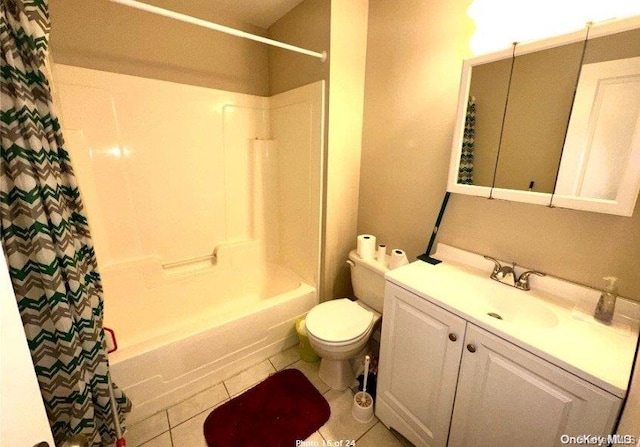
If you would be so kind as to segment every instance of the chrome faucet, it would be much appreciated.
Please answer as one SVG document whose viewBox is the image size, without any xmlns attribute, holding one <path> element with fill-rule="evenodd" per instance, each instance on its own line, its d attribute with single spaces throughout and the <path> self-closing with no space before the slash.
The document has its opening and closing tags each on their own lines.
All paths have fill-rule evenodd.
<svg viewBox="0 0 640 447">
<path fill-rule="evenodd" d="M 490 260 L 494 262 L 494 269 L 490 276 L 490 278 L 499 282 L 515 287 L 516 282 L 515 271 L 515 262 L 513 263 L 513 267 L 506 265 L 501 265 L 500 262 L 493 258 L 488 256 L 484 256 L 485 259 Z"/>
<path fill-rule="evenodd" d="M 537 271 L 532 270 L 523 272 L 518 278 L 518 276 L 515 270 L 516 264 L 514 261 L 511 266 L 505 265 L 501 265 L 500 262 L 493 258 L 488 256 L 484 256 L 485 259 L 490 260 L 494 262 L 494 268 L 490 276 L 490 278 L 504 284 L 526 291 L 530 290 L 529 276 L 533 274 L 540 276 L 545 276 L 545 274 Z"/>
<path fill-rule="evenodd" d="M 515 287 L 522 290 L 526 291 L 530 290 L 529 276 L 532 274 L 543 277 L 546 276 L 544 273 L 533 270 L 529 270 L 531 271 L 526 271 L 521 274 L 516 282 Z"/>
</svg>

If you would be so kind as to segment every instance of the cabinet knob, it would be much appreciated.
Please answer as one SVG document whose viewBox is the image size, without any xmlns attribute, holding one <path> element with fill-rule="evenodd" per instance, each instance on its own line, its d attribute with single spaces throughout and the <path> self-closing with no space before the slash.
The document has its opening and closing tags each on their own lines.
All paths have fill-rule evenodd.
<svg viewBox="0 0 640 447">
<path fill-rule="evenodd" d="M 454 342 L 457 340 L 457 335 L 453 333 L 450 333 L 448 336 L 451 341 Z"/>
<path fill-rule="evenodd" d="M 472 353 L 476 352 L 476 346 L 473 344 L 468 344 L 467 347 L 468 351 Z"/>
</svg>

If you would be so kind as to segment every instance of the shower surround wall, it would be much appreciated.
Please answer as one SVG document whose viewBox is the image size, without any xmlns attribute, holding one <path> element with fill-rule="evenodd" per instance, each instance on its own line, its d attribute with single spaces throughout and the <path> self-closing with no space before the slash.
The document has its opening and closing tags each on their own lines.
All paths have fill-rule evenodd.
<svg viewBox="0 0 640 447">
<path fill-rule="evenodd" d="M 110 356 L 115 378 L 134 403 L 133 422 L 199 391 L 295 342 L 294 320 L 316 304 L 319 277 L 324 83 L 319 82 L 268 98 L 61 65 L 55 65 L 54 76 L 63 115 L 64 133 L 89 217 L 105 291 L 105 325 L 115 330 L 120 348 Z"/>
</svg>

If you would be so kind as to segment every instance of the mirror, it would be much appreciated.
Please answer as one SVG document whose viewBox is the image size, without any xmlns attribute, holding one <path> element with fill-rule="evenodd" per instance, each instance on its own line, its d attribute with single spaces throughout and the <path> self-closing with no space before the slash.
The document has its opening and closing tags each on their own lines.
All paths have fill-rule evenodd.
<svg viewBox="0 0 640 447">
<path fill-rule="evenodd" d="M 592 209 L 631 216 L 637 198 L 640 181 L 640 43 L 640 28 L 629 31 L 590 39 L 587 43 L 573 108 L 568 128 L 553 201 L 553 205 Z"/>
<path fill-rule="evenodd" d="M 489 187 L 493 186 L 494 174 L 500 141 L 502 122 L 507 101 L 513 58 L 509 58 L 481 64 L 471 67 L 471 78 L 465 120 L 464 133 L 458 180 L 457 183 Z"/>
<path fill-rule="evenodd" d="M 516 55 L 513 65 L 513 72 L 504 122 L 502 129 L 502 137 L 496 170 L 494 188 L 552 193 L 554 186 L 572 106 L 574 93 L 579 75 L 584 42 L 576 42 L 547 49 Z"/>
<path fill-rule="evenodd" d="M 495 169 L 500 143 L 501 128 L 507 101 L 513 61 L 513 48 L 504 51 L 464 61 L 460 91 L 454 141 L 450 164 L 448 191 L 488 197 L 493 186 Z"/>
<path fill-rule="evenodd" d="M 586 41 L 587 30 L 537 42 L 519 45 L 513 50 L 466 60 L 464 64 L 447 190 L 451 192 L 561 207 L 631 216 L 640 188 L 640 47 L 640 16 L 629 19 L 590 27 Z M 506 81 L 507 97 L 503 96 Z"/>
</svg>

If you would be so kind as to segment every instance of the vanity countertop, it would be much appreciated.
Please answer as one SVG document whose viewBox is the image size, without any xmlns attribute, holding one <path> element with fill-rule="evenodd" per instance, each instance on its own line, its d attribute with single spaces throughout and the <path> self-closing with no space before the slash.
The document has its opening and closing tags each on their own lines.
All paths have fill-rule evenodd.
<svg viewBox="0 0 640 447">
<path fill-rule="evenodd" d="M 600 291 L 548 276 L 531 278 L 531 291 L 523 291 L 489 279 L 494 264 L 478 255 L 439 243 L 435 258 L 444 261 L 436 265 L 418 261 L 386 273 L 387 280 L 536 355 L 621 398 L 625 396 L 633 363 L 638 335 L 640 304 L 624 299 L 618 299 L 615 317 L 610 327 L 593 320 L 592 316 Z M 490 316 L 489 311 L 502 315 L 503 321 Z"/>
</svg>

